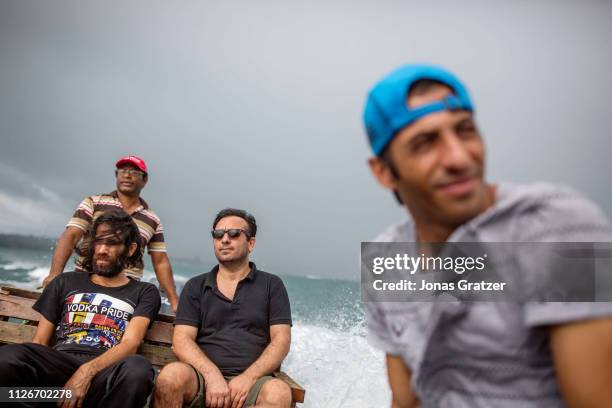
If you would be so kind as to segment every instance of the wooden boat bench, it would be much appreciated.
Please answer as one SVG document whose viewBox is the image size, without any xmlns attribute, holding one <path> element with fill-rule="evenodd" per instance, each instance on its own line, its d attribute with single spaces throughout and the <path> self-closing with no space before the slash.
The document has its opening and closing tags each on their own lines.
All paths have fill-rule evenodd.
<svg viewBox="0 0 612 408">
<path fill-rule="evenodd" d="M 0 344 L 7 344 L 28 342 L 32 340 L 41 315 L 31 307 L 39 296 L 39 292 L 9 287 L 0 286 Z M 138 352 L 149 360 L 157 370 L 167 364 L 178 360 L 171 349 L 173 327 L 172 323 L 174 318 L 172 315 L 160 314 L 150 327 Z M 284 372 L 278 371 L 273 375 L 284 381 L 291 387 L 293 407 L 298 403 L 304 403 L 305 390 Z"/>
</svg>

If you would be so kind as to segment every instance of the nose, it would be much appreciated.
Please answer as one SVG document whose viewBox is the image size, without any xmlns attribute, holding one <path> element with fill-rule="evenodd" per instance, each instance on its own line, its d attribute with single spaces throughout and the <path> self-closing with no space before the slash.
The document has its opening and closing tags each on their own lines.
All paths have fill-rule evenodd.
<svg viewBox="0 0 612 408">
<path fill-rule="evenodd" d="M 98 243 L 95 248 L 95 252 L 99 254 L 108 254 L 110 246 L 105 243 Z"/>
<path fill-rule="evenodd" d="M 221 239 L 221 242 L 224 243 L 229 243 L 231 240 L 227 231 L 226 231 Z"/>
<path fill-rule="evenodd" d="M 472 160 L 471 156 L 467 148 L 455 131 L 450 131 L 443 135 L 443 148 L 441 154 L 441 160 L 444 167 L 451 172 L 462 172 L 470 167 Z"/>
</svg>

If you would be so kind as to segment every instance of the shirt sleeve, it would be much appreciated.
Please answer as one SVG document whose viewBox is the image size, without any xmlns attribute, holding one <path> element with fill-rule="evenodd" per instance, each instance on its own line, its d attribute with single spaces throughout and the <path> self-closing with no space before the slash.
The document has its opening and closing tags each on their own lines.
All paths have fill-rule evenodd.
<svg viewBox="0 0 612 408">
<path fill-rule="evenodd" d="M 528 327 L 562 324 L 569 323 L 575 321 L 587 320 L 612 317 L 612 303 L 608 302 L 542 302 L 538 303 L 530 303 L 525 306 L 525 321 Z"/>
<path fill-rule="evenodd" d="M 84 231 L 88 231 L 92 224 L 93 220 L 94 209 L 94 205 L 93 201 L 91 197 L 87 197 L 80 203 L 66 227 L 76 227 Z"/>
<path fill-rule="evenodd" d="M 528 242 L 612 242 L 612 229 L 609 221 L 599 207 L 576 191 L 568 188 L 563 188 L 549 195 L 547 199 L 532 209 L 524 220 L 525 224 L 524 234 L 520 241 Z M 612 317 L 612 303 L 608 302 L 530 302 L 525 305 L 524 312 L 525 325 L 531 327 L 566 323 L 583 320 Z M 594 276 L 585 276 L 579 283 L 584 283 L 583 279 L 594 279 Z M 531 272 L 539 269 L 531 266 Z"/>
<path fill-rule="evenodd" d="M 201 323 L 200 294 L 200 280 L 196 280 L 196 278 L 191 278 L 185 285 L 181 293 L 174 323 L 174 325 L 179 325 L 179 324 L 192 326 L 196 327 L 200 327 Z"/>
<path fill-rule="evenodd" d="M 150 284 L 144 284 L 146 285 L 142 292 L 137 305 L 136 306 L 132 317 L 141 316 L 149 318 L 152 323 L 156 318 L 161 305 L 161 298 L 158 289 L 154 285 Z"/>
<path fill-rule="evenodd" d="M 284 285 L 281 279 L 275 276 L 271 281 L 269 297 L 269 325 L 282 324 L 287 324 L 292 325 L 292 322 L 290 304 L 288 294 Z"/>
<path fill-rule="evenodd" d="M 386 353 L 393 355 L 401 355 L 401 347 L 392 340 L 384 311 L 379 308 L 379 302 L 369 301 L 367 302 L 363 302 L 366 320 L 368 342 L 374 347 L 381 350 Z"/>
<path fill-rule="evenodd" d="M 62 274 L 51 281 L 43 291 L 41 295 L 34 304 L 32 308 L 43 316 L 50 322 L 57 325 L 60 322 L 64 303 L 64 299 L 62 297 L 64 282 L 66 278 L 64 274 Z"/>
<path fill-rule="evenodd" d="M 154 252 L 167 252 L 167 249 L 164 236 L 164 229 L 161 220 L 158 224 L 156 229 L 153 235 L 149 241 L 147 247 L 149 253 Z"/>
</svg>

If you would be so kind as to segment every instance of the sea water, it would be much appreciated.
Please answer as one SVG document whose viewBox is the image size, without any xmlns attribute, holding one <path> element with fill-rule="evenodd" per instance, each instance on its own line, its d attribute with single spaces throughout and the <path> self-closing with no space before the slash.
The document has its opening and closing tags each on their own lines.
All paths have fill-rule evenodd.
<svg viewBox="0 0 612 408">
<path fill-rule="evenodd" d="M 306 408 L 335 408 L 339 407 L 362 408 L 381 408 L 391 406 L 385 370 L 383 353 L 367 344 L 363 311 L 360 301 L 359 283 L 311 277 L 286 276 L 279 274 L 287 287 L 292 309 L 293 321 L 291 350 L 283 365 L 283 369 L 307 390 L 305 403 L 299 406 Z M 35 289 L 48 273 L 52 250 L 17 249 L 0 247 L 0 283 L 26 288 Z M 190 277 L 208 270 L 211 265 L 197 265 L 174 262 L 173 266 L 176 284 L 179 291 Z M 155 282 L 155 275 L 146 269 L 143 280 Z"/>
</svg>

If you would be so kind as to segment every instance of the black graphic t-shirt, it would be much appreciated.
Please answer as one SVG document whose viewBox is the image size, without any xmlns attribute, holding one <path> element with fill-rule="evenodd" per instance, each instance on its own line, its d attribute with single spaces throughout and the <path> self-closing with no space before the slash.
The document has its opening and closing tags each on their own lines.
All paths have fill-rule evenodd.
<svg viewBox="0 0 612 408">
<path fill-rule="evenodd" d="M 143 316 L 154 322 L 161 304 L 160 293 L 153 284 L 131 280 L 127 284 L 117 287 L 109 287 L 98 285 L 92 282 L 87 272 L 66 272 L 54 279 L 45 289 L 32 308 L 57 325 L 55 348 L 62 351 L 94 355 L 99 355 L 119 343 L 132 317 Z"/>
</svg>

